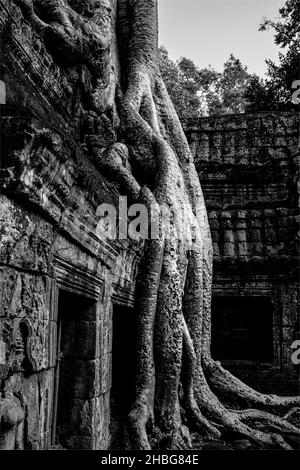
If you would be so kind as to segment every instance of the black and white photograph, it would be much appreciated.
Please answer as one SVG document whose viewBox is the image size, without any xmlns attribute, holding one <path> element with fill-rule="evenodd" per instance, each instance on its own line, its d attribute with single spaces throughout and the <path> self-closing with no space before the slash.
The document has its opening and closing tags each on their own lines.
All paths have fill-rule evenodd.
<svg viewBox="0 0 300 470">
<path fill-rule="evenodd" d="M 97 464 L 139 468 L 145 465 L 204 465 L 203 455 L 246 456 L 300 451 L 300 0 L 0 0 L 0 450 L 13 452 L 0 455 L 0 467 L 5 455 L 56 456 L 61 462 L 75 455 L 96 459 Z"/>
</svg>

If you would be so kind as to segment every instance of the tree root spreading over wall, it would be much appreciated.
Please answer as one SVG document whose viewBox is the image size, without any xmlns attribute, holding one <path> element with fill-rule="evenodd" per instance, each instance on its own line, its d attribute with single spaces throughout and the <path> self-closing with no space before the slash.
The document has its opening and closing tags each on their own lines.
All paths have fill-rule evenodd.
<svg viewBox="0 0 300 470">
<path fill-rule="evenodd" d="M 130 448 L 148 449 L 153 448 L 181 449 L 191 447 L 191 431 L 196 432 L 204 439 L 225 439 L 230 432 L 250 440 L 256 447 L 292 449 L 295 439 L 300 439 L 300 430 L 292 423 L 300 405 L 300 397 L 287 398 L 260 394 L 238 380 L 212 359 L 210 354 L 211 322 L 212 246 L 204 200 L 191 153 L 179 121 L 158 70 L 157 49 L 157 0 L 119 0 L 117 6 L 115 1 L 37 0 L 14 0 L 34 29 L 44 37 L 45 43 L 59 62 L 64 58 L 74 64 L 84 63 L 93 75 L 95 84 L 104 73 L 100 57 L 109 51 L 110 65 L 119 61 L 111 45 L 115 25 L 120 46 L 121 62 L 115 104 L 120 121 L 122 139 L 104 150 L 94 149 L 98 168 L 119 184 L 120 188 L 132 201 L 144 203 L 147 207 L 165 204 L 189 215 L 193 237 L 193 249 L 177 237 L 175 226 L 171 226 L 171 237 L 164 236 L 164 226 L 160 224 L 160 238 L 146 242 L 138 278 L 137 314 L 138 318 L 136 396 L 128 419 L 129 443 Z M 96 23 L 93 19 L 93 8 L 98 12 Z M 124 162 L 129 160 L 132 172 Z"/>
</svg>

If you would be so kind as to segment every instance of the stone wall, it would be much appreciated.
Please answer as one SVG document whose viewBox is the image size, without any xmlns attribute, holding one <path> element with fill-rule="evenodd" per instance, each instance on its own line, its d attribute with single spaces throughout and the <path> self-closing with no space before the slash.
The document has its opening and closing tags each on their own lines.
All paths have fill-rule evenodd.
<svg viewBox="0 0 300 470">
<path fill-rule="evenodd" d="M 86 154 L 87 140 L 95 133 L 105 146 L 109 133 L 107 116 L 102 118 L 84 109 L 82 94 L 77 88 L 79 76 L 84 75 L 88 86 L 88 71 L 78 67 L 68 71 L 56 65 L 39 36 L 34 33 L 14 3 L 0 0 L 0 33 L 1 53 L 0 76 L 3 91 L 1 104 L 0 217 L 0 425 L 0 449 L 47 449 L 59 444 L 66 448 L 103 449 L 109 446 L 110 398 L 112 366 L 112 327 L 114 306 L 123 306 L 132 310 L 134 283 L 141 247 L 124 241 L 104 243 L 97 230 L 97 208 L 102 203 L 118 204 L 119 191 L 101 175 Z"/>
<path fill-rule="evenodd" d="M 110 393 L 112 381 L 112 338 L 114 309 L 120 315 L 130 315 L 130 326 L 134 317 L 134 287 L 142 246 L 125 240 L 106 243 L 99 237 L 97 209 L 101 203 L 118 204 L 119 190 L 99 172 L 89 150 L 92 141 L 104 149 L 115 140 L 113 110 L 100 116 L 85 108 L 91 78 L 85 65 L 66 69 L 59 67 L 45 48 L 42 39 L 34 33 L 13 2 L 0 0 L 1 87 L 0 112 L 1 131 L 0 174 L 0 419 L 1 433 L 0 448 L 46 449 L 59 444 L 69 448 L 106 449 L 110 441 Z M 281 386 L 285 394 L 294 377 L 290 348 L 296 326 L 296 307 L 299 295 L 297 273 L 298 185 L 297 148 L 298 128 L 297 115 L 237 116 L 204 120 L 187 126 L 186 130 L 196 162 L 209 210 L 215 253 L 214 297 L 270 297 L 273 304 L 273 322 L 274 362 L 260 365 L 265 381 L 250 371 L 258 371 L 258 364 L 240 362 L 238 371 L 249 383 L 273 385 L 278 376 L 287 382 Z M 237 371 L 237 362 L 228 366 Z M 122 317 L 121 328 L 128 323 Z"/>
<path fill-rule="evenodd" d="M 283 393 L 288 381 L 293 390 L 298 391 L 292 385 L 295 375 L 295 369 L 291 361 L 291 344 L 299 335 L 299 213 L 299 116 L 295 113 L 267 113 L 248 115 L 236 115 L 202 119 L 197 122 L 186 123 L 185 129 L 192 150 L 202 186 L 208 211 L 214 248 L 214 280 L 213 297 L 227 297 L 227 307 L 230 298 L 269 298 L 272 304 L 273 316 L 273 360 L 266 364 L 252 363 L 245 361 L 224 361 L 233 370 L 247 381 L 269 392 L 273 388 Z M 264 311 L 262 306 L 261 316 L 253 314 L 255 321 L 263 320 Z M 243 306 L 239 314 L 243 315 Z"/>
</svg>

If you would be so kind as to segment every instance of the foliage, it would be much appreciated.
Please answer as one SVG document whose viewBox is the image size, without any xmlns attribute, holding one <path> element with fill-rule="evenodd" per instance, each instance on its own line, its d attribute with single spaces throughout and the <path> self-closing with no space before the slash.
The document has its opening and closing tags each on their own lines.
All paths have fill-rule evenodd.
<svg viewBox="0 0 300 470">
<path fill-rule="evenodd" d="M 282 110 L 295 109 L 296 107 L 292 102 L 292 85 L 294 81 L 300 78 L 299 68 L 300 48 L 300 0 L 287 0 L 285 5 L 279 11 L 280 16 L 279 20 L 264 19 L 260 27 L 260 31 L 264 31 L 270 28 L 274 29 L 275 33 L 274 38 L 276 43 L 283 51 L 279 53 L 279 64 L 277 65 L 270 60 L 266 61 L 268 67 L 267 78 L 263 79 L 255 74 L 249 74 L 246 67 L 232 53 L 225 63 L 222 73 L 217 72 L 211 66 L 200 69 L 189 59 L 183 57 L 176 63 L 169 58 L 167 50 L 163 47 L 160 48 L 160 68 L 169 93 L 179 117 L 183 121 L 189 118 L 194 119 L 203 116 L 274 110 Z"/>
<path fill-rule="evenodd" d="M 279 63 L 277 66 L 272 60 L 267 60 L 268 70 L 268 78 L 265 83 L 266 93 L 272 102 L 272 106 L 280 109 L 296 107 L 292 103 L 291 97 L 292 95 L 292 85 L 294 81 L 300 78 L 299 68 L 300 50 L 300 39 L 299 35 L 300 29 L 299 23 L 300 19 L 300 4 L 299 0 L 287 0 L 284 6 L 279 10 L 280 18 L 275 21 L 271 19 L 264 19 L 260 27 L 261 32 L 270 28 L 274 29 L 274 36 L 275 44 L 279 46 L 284 51 L 279 53 Z"/>
<path fill-rule="evenodd" d="M 172 101 L 181 120 L 185 120 L 188 118 L 197 118 L 202 111 L 200 98 L 197 93 L 198 91 L 198 85 L 193 81 L 188 79 L 178 65 L 169 58 L 167 50 L 162 46 L 159 51 L 159 63 L 160 69 Z"/>
<path fill-rule="evenodd" d="M 194 119 L 200 116 L 241 113 L 245 112 L 248 103 L 245 93 L 253 76 L 248 73 L 247 67 L 242 64 L 240 60 L 231 55 L 224 65 L 223 72 L 219 73 L 210 66 L 205 68 L 199 68 L 189 59 L 183 57 L 176 63 L 171 60 L 168 56 L 167 50 L 164 47 L 160 47 L 160 69 L 169 93 L 178 114 L 181 120 L 185 120 L 189 118 Z"/>
</svg>

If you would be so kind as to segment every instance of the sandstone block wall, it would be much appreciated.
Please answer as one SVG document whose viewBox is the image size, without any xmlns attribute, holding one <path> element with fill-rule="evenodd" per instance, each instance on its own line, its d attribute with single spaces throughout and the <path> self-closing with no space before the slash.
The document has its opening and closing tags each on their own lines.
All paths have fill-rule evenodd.
<svg viewBox="0 0 300 470">
<path fill-rule="evenodd" d="M 82 102 L 82 97 L 76 88 L 81 70 L 74 69 L 72 81 L 63 68 L 57 66 L 46 50 L 40 37 L 33 32 L 14 3 L 1 0 L 0 35 L 1 52 L 0 79 L 3 91 L 0 111 L 1 133 L 0 172 L 0 390 L 0 419 L 1 433 L 0 448 L 46 449 L 56 445 L 58 430 L 63 444 L 69 448 L 102 449 L 108 448 L 110 437 L 110 393 L 112 378 L 112 331 L 114 306 L 133 307 L 133 292 L 139 248 L 130 248 L 126 242 L 103 243 L 97 231 L 97 207 L 102 203 L 118 204 L 118 191 L 96 169 L 84 152 L 85 136 L 98 132 L 103 124 L 100 117 L 86 114 Z M 15 423 L 9 419 L 12 410 L 18 418 Z"/>
<path fill-rule="evenodd" d="M 266 382 L 260 386 L 270 390 L 274 384 L 281 392 L 288 380 L 287 376 L 294 376 L 295 368 L 291 361 L 291 344 L 299 335 L 299 129 L 299 115 L 295 113 L 265 113 L 249 115 L 239 115 L 205 118 L 195 122 L 186 123 L 185 130 L 192 150 L 202 186 L 208 211 L 214 249 L 214 297 L 258 298 L 269 298 L 272 306 L 273 350 L 273 361 L 259 366 L 260 373 L 265 372 Z M 246 374 L 249 364 L 237 361 L 233 363 L 229 360 L 229 366 L 251 381 L 251 373 Z M 270 367 L 278 377 L 278 371 L 284 372 L 281 385 L 270 373 Z M 253 382 L 257 382 L 258 377 L 253 374 Z M 262 321 L 264 313 L 263 308 L 260 313 Z"/>
<path fill-rule="evenodd" d="M 124 241 L 102 242 L 97 231 L 97 207 L 103 202 L 118 205 L 119 190 L 100 174 L 86 151 L 95 137 L 103 148 L 115 139 L 114 130 L 106 117 L 84 110 L 84 96 L 89 86 L 89 71 L 83 66 L 68 73 L 55 63 L 38 36 L 31 29 L 13 2 L 0 0 L 1 13 L 0 24 L 1 63 L 0 68 L 1 108 L 0 189 L 0 421 L 6 423 L 5 439 L 0 442 L 0 448 L 46 449 L 57 444 L 56 436 L 58 429 L 64 445 L 71 448 L 106 449 L 110 440 L 110 427 L 114 310 L 120 315 L 134 312 L 134 285 L 142 246 Z M 294 383 L 295 371 L 291 361 L 291 344 L 297 332 L 299 291 L 298 274 L 299 187 L 298 118 L 295 114 L 270 114 L 254 116 L 234 116 L 201 120 L 197 123 L 187 123 L 186 131 L 194 156 L 208 207 L 215 254 L 214 298 L 271 298 L 273 359 L 269 363 L 229 361 L 229 366 L 254 386 L 276 388 L 280 378 L 283 394 Z M 9 419 L 11 409 L 15 411 L 15 422 Z"/>
</svg>

